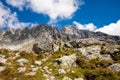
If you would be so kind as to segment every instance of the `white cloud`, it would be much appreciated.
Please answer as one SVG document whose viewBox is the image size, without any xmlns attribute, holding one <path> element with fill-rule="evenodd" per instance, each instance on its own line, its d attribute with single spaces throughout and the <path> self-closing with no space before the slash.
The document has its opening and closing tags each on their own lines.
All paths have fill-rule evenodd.
<svg viewBox="0 0 120 80">
<path fill-rule="evenodd" d="M 75 21 L 73 23 L 75 26 L 76 27 L 79 29 L 92 31 L 94 31 L 98 28 L 92 23 L 84 24 L 84 25 L 79 23 Z"/>
<path fill-rule="evenodd" d="M 23 10 L 24 6 L 27 4 L 28 0 L 19 0 L 21 1 L 15 0 L 6 0 L 6 1 L 8 4 L 13 6 L 19 8 L 19 10 Z"/>
<path fill-rule="evenodd" d="M 24 28 L 24 27 L 32 25 L 32 23 L 27 23 L 21 22 L 18 20 L 16 12 L 12 13 L 11 12 L 11 11 L 8 7 L 4 6 L 0 1 L 0 28 L 8 27 L 9 28 L 15 28 L 13 29 L 20 28 Z"/>
<path fill-rule="evenodd" d="M 95 31 L 98 31 L 112 35 L 119 35 L 120 37 L 120 21 L 119 19 L 116 23 L 112 23 L 108 25 L 98 29 Z"/>
<path fill-rule="evenodd" d="M 73 13 L 77 11 L 78 8 L 79 10 L 79 6 L 83 5 L 85 3 L 81 0 L 7 0 L 7 3 L 11 5 L 20 9 L 24 9 L 22 8 L 26 7 L 39 14 L 44 14 L 49 16 L 50 18 L 50 22 L 54 23 L 55 22 L 59 19 L 70 19 L 73 15 Z"/>
</svg>

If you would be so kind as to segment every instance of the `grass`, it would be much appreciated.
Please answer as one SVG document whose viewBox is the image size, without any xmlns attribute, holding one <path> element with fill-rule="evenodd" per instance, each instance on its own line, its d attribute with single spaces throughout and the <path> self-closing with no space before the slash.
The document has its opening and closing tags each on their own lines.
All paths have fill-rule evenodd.
<svg viewBox="0 0 120 80">
<path fill-rule="evenodd" d="M 94 70 L 90 70 L 84 73 L 86 79 L 89 80 L 120 80 L 120 77 L 117 75 L 118 74 L 106 68 L 97 68 Z"/>
<path fill-rule="evenodd" d="M 36 67 L 41 67 L 48 66 L 49 69 L 52 69 L 50 74 L 51 76 L 55 76 L 57 80 L 61 80 L 66 76 L 72 78 L 70 79 L 78 78 L 82 77 L 83 78 L 86 80 L 120 80 L 120 73 L 114 72 L 108 69 L 107 67 L 112 64 L 116 61 L 118 61 L 119 63 L 120 57 L 119 53 L 114 54 L 112 57 L 114 61 L 109 61 L 94 59 L 95 60 L 86 61 L 85 58 L 80 52 L 73 49 L 66 49 L 68 50 L 63 49 L 60 51 L 52 52 L 48 54 L 41 54 L 27 53 L 23 51 L 24 52 L 18 52 L 20 53 L 20 57 L 16 58 L 15 60 L 9 57 L 14 57 L 15 55 L 18 51 L 11 51 L 4 49 L 5 50 L 0 50 L 0 54 L 5 55 L 8 60 L 6 61 L 12 64 L 10 65 L 6 64 L 6 70 L 0 72 L 0 78 L 2 78 L 4 80 L 13 80 L 14 78 L 18 78 L 15 80 L 45 80 L 47 79 L 43 76 L 44 72 L 40 71 L 40 69 L 39 68 L 36 72 L 36 75 L 32 76 L 28 76 L 24 75 L 26 72 L 30 72 L 30 65 L 34 65 Z M 56 59 L 61 57 L 65 55 L 72 55 L 70 54 L 75 54 L 77 55 L 77 59 L 76 64 L 77 62 L 77 67 L 74 67 L 64 68 L 60 66 L 54 66 L 55 62 Z M 24 65 L 27 69 L 26 71 L 22 73 L 18 73 L 17 68 L 22 67 L 16 61 L 21 58 L 24 58 L 28 60 L 30 62 Z M 41 65 L 42 66 L 35 65 L 35 63 L 33 63 L 37 60 L 41 60 L 46 58 L 48 58 L 47 61 L 43 61 Z M 59 74 L 58 71 L 60 69 L 63 69 L 68 73 L 64 74 Z M 3 66 L 3 64 L 0 64 L 0 66 Z M 8 53 L 12 53 L 13 54 L 8 54 Z"/>
</svg>

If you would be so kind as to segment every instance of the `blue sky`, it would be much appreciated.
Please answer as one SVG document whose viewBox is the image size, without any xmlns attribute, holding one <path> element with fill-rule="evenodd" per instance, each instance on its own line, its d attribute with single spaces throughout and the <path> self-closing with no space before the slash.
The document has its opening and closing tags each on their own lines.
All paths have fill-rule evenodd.
<svg viewBox="0 0 120 80">
<path fill-rule="evenodd" d="M 111 24 L 114 23 L 114 25 L 112 26 L 118 27 L 114 30 L 118 29 L 120 30 L 119 22 L 120 18 L 120 0 L 66 0 L 66 2 L 59 2 L 62 0 L 59 0 L 21 0 L 0 0 L 2 8 L 9 12 L 9 15 L 13 15 L 12 19 L 15 18 L 16 18 L 14 22 L 11 23 L 10 27 L 9 26 L 7 21 L 5 25 L 1 24 L 0 26 L 1 30 L 3 28 L 21 28 L 21 25 L 23 29 L 25 25 L 26 26 L 31 26 L 33 24 L 48 24 L 56 26 L 57 28 L 61 28 L 66 25 L 74 25 L 81 29 L 84 29 L 92 31 L 99 30 L 97 31 L 102 31 L 109 34 L 118 35 L 120 34 L 119 31 L 116 33 L 114 32 L 110 33 L 109 27 L 113 30 L 111 27 Z M 61 5 L 59 6 L 53 5 L 56 3 L 60 4 Z M 47 7 L 47 5 L 45 4 L 50 4 L 51 8 Z M 64 9 L 63 12 L 59 10 L 59 9 L 63 8 Z M 53 3 L 49 2 L 51 1 L 55 1 Z M 108 29 L 109 31 L 105 31 L 105 29 Z M 1 16 L 3 16 L 4 13 L 0 15 Z M 66 3 L 66 7 L 64 4 Z M 107 28 L 103 28 L 106 27 L 107 25 Z M 43 6 L 40 5 L 43 4 Z M 60 6 L 62 5 L 63 3 L 63 6 Z M 66 11 L 66 12 L 64 11 L 65 9 Z M 15 25 L 12 24 L 15 23 Z M 18 25 L 17 26 L 17 27 L 14 26 Z M 40 8 L 43 7 L 45 8 Z M 93 29 L 88 29 L 91 28 Z M 1 11 L 3 11 L 2 9 Z M 3 19 L 2 17 L 1 19 Z M 17 21 L 17 25 L 16 23 Z M 40 2 L 37 2 L 38 1 Z M 70 2 L 67 2 L 68 1 Z M 32 5 L 29 5 L 30 4 Z M 54 6 L 51 6 L 52 5 Z M 59 7 L 61 8 L 58 8 Z M 6 8 L 8 9 L 5 9 Z"/>
</svg>

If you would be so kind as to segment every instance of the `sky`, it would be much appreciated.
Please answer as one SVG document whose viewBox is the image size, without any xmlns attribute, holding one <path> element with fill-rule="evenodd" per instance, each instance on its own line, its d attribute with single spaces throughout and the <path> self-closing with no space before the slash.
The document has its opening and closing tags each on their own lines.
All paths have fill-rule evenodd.
<svg viewBox="0 0 120 80">
<path fill-rule="evenodd" d="M 15 29 L 19 28 L 24 29 L 22 28 L 29 27 L 29 28 L 33 27 L 38 24 L 46 24 L 51 25 L 58 28 L 58 29 L 62 29 L 64 26 L 68 25 L 72 25 L 78 28 L 79 29 L 87 30 L 95 32 L 98 31 L 112 35 L 119 35 L 120 37 L 120 0 L 0 0 L 0 29 L 4 30 L 5 29 L 10 29 L 14 28 Z"/>
</svg>

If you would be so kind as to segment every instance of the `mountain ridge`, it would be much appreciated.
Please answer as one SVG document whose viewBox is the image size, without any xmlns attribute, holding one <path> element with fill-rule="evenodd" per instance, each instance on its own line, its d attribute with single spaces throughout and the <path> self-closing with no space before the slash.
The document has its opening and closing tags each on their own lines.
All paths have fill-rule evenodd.
<svg viewBox="0 0 120 80">
<path fill-rule="evenodd" d="M 26 28 L 22 30 L 21 29 L 15 30 L 13 30 L 1 31 L 0 36 L 0 80 L 99 80 L 111 80 L 115 79 L 116 80 L 120 80 L 120 40 L 119 36 L 112 36 L 99 32 L 92 32 L 84 30 L 80 30 L 70 26 L 68 26 L 61 30 L 56 29 L 56 28 L 45 25 L 38 25 L 38 26 L 31 28 L 33 29 Z"/>
<path fill-rule="evenodd" d="M 54 27 L 47 25 L 39 24 L 41 25 L 38 25 L 30 29 L 27 27 L 22 30 L 21 29 L 11 30 L 0 31 L 0 45 L 1 43 L 0 47 L 3 48 L 7 48 L 6 46 L 16 45 L 17 47 L 17 45 L 26 46 L 25 44 L 29 45 L 32 44 L 35 48 L 37 47 L 38 48 L 37 52 L 41 52 L 41 50 L 44 50 L 46 52 L 53 51 L 53 47 L 54 49 L 57 45 L 58 47 L 59 41 L 61 44 L 64 43 L 75 40 L 91 38 L 97 39 L 98 41 L 113 42 L 117 44 L 120 43 L 120 37 L 118 36 L 113 36 L 99 32 L 93 32 L 85 30 L 81 30 L 71 26 L 66 26 L 61 30 L 58 29 Z M 25 50 L 28 51 L 33 51 L 31 50 Z M 32 40 L 32 43 L 29 43 L 29 41 L 31 42 Z M 32 49 L 31 46 L 30 49 Z M 34 51 L 34 48 L 33 49 Z"/>
</svg>

